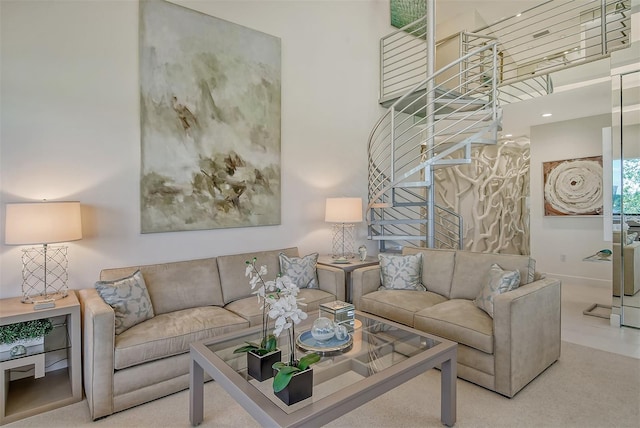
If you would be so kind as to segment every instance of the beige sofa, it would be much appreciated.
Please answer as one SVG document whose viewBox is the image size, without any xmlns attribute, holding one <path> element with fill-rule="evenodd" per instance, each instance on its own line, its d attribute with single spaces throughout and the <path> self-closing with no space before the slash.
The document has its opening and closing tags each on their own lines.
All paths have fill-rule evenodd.
<svg viewBox="0 0 640 428">
<path fill-rule="evenodd" d="M 357 269 L 352 273 L 352 296 L 356 309 L 377 315 L 459 343 L 457 376 L 511 398 L 539 374 L 560 357 L 561 281 L 535 274 L 535 261 L 528 256 L 508 255 L 405 247 L 403 254 L 423 253 L 422 282 L 427 291 L 377 289 L 381 286 L 380 267 L 374 266 Z M 490 267 L 496 262 L 503 270 L 519 270 L 521 280 L 519 288 L 497 296 L 494 301 L 494 314 L 493 318 L 475 305 L 473 301 L 484 286 Z"/>
<path fill-rule="evenodd" d="M 245 275 L 245 261 L 257 256 L 257 266 L 266 265 L 268 270 L 267 279 L 273 279 L 280 270 L 278 256 L 281 251 L 290 257 L 298 256 L 297 248 L 221 256 L 205 259 L 102 270 L 100 280 L 112 280 L 128 276 L 140 269 L 150 296 L 155 316 L 115 336 L 114 311 L 100 296 L 94 288 L 79 290 L 83 324 L 83 366 L 85 392 L 92 419 L 96 419 L 143 403 L 188 388 L 189 358 L 189 343 L 196 341 L 261 324 L 261 309 Z M 345 299 L 345 279 L 343 270 L 317 265 L 319 289 L 301 289 L 299 297 L 304 299 L 307 311 L 317 311 L 320 303 Z"/>
</svg>

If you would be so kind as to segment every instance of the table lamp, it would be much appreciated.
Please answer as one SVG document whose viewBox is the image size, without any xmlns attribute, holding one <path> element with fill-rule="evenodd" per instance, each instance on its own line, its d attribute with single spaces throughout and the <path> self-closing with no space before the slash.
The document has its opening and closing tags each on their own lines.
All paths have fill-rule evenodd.
<svg viewBox="0 0 640 428">
<path fill-rule="evenodd" d="M 354 223 L 362 222 L 363 218 L 362 202 L 361 198 L 342 197 L 340 198 L 326 198 L 325 222 L 333 223 L 332 255 L 336 263 L 349 263 L 348 258 L 353 258 L 355 254 L 354 247 Z"/>
<path fill-rule="evenodd" d="M 43 247 L 34 247 L 23 250 L 22 260 L 23 264 L 22 271 L 23 282 L 22 287 L 22 303 L 34 303 L 36 309 L 55 306 L 54 300 L 67 296 L 68 289 L 67 284 L 68 275 L 67 270 L 68 263 L 66 246 L 60 246 L 50 247 L 48 244 L 66 242 L 82 239 L 81 213 L 79 201 L 63 202 L 6 203 L 5 230 L 5 245 L 28 245 L 39 244 Z"/>
</svg>

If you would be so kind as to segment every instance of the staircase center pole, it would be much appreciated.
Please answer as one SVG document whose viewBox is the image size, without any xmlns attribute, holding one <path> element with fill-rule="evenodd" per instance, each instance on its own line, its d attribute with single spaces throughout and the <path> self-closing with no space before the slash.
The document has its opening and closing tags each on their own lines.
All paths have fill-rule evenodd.
<svg viewBox="0 0 640 428">
<path fill-rule="evenodd" d="M 426 67 L 427 77 L 433 76 L 435 69 L 435 17 L 436 11 L 435 0 L 427 0 L 426 5 Z M 435 196 L 434 173 L 433 168 L 425 168 L 424 174 L 430 176 L 425 178 L 430 184 L 427 189 L 428 194 L 427 199 L 427 248 L 435 248 Z M 433 79 L 427 81 L 426 92 L 426 125 L 427 139 L 426 144 L 428 153 L 433 153 L 432 149 L 435 144 L 434 138 L 435 132 L 435 119 L 434 115 L 435 109 L 435 95 L 434 91 L 435 83 Z"/>
</svg>

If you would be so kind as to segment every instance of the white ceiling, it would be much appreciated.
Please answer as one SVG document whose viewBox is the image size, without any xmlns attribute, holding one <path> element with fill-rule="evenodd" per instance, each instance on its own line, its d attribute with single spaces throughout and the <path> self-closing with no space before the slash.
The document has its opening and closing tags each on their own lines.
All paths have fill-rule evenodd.
<svg viewBox="0 0 640 428">
<path fill-rule="evenodd" d="M 544 2 L 544 0 L 436 0 L 436 16 L 437 22 L 444 22 L 452 19 L 459 15 L 468 14 L 474 10 L 488 25 L 498 20 L 516 15 L 517 13 L 522 12 Z M 468 30 L 475 30 L 476 28 Z"/>
<path fill-rule="evenodd" d="M 513 136 L 530 136 L 530 127 L 543 124 L 563 121 L 611 113 L 611 84 L 608 80 L 579 88 L 555 93 L 542 97 L 510 104 L 503 107 L 503 134 L 513 134 Z M 552 113 L 553 116 L 546 118 L 542 117 L 542 113 Z"/>
</svg>

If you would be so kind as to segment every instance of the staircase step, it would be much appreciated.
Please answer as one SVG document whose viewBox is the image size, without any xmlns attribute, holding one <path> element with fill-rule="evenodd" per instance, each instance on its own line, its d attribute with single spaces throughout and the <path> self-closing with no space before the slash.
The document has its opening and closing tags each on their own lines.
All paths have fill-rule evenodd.
<svg viewBox="0 0 640 428">
<path fill-rule="evenodd" d="M 474 143 L 479 144 L 493 145 L 497 144 L 497 140 L 488 138 L 479 138 L 481 139 L 476 139 L 475 138 Z M 501 130 L 501 128 L 498 129 Z"/>
<path fill-rule="evenodd" d="M 414 224 L 424 224 L 428 223 L 428 219 L 405 219 L 397 220 L 374 220 L 370 221 L 369 225 L 393 225 Z"/>
<path fill-rule="evenodd" d="M 434 168 L 442 168 L 447 166 L 458 165 L 469 164 L 471 163 L 471 159 L 459 158 L 457 159 L 442 159 L 433 163 L 432 165 Z"/>
<path fill-rule="evenodd" d="M 378 208 L 382 209 L 387 208 L 391 208 L 394 206 L 390 203 L 374 203 L 369 207 L 374 208 Z"/>
<path fill-rule="evenodd" d="M 418 181 L 414 182 L 404 182 L 400 183 L 395 186 L 397 188 L 408 188 L 423 187 L 427 187 L 431 185 L 430 181 Z"/>
<path fill-rule="evenodd" d="M 415 240 L 425 240 L 428 238 L 424 235 L 369 235 L 369 239 L 374 240 L 410 240 L 408 241 Z"/>
<path fill-rule="evenodd" d="M 462 111 L 472 111 L 482 109 L 486 104 L 485 100 L 470 98 L 465 98 L 459 93 L 450 91 L 446 91 L 441 88 L 436 88 L 436 111 L 439 107 L 442 111 L 442 113 L 455 111 L 459 109 Z M 416 114 L 424 118 L 425 112 L 419 112 L 425 109 L 426 99 L 426 90 L 423 89 L 415 92 L 396 105 L 396 111 L 402 111 L 409 114 Z M 392 106 L 402 96 L 393 96 L 379 101 L 383 107 L 388 108 Z"/>
<path fill-rule="evenodd" d="M 492 111 L 487 109 L 480 109 L 470 112 L 469 111 L 453 112 L 438 114 L 434 115 L 437 121 L 460 121 L 463 123 L 469 121 L 476 122 L 480 120 L 486 122 L 493 120 Z"/>
</svg>

